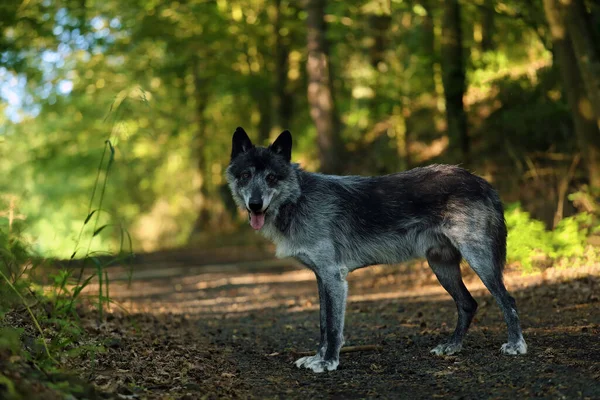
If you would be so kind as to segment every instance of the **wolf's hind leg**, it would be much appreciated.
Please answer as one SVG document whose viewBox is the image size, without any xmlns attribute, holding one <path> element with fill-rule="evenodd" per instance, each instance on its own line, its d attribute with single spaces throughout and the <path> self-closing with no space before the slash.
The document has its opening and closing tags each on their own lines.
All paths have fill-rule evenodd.
<svg viewBox="0 0 600 400">
<path fill-rule="evenodd" d="M 462 348 L 462 342 L 465 335 L 477 310 L 477 303 L 463 283 L 460 268 L 460 254 L 454 247 L 439 247 L 430 249 L 427 253 L 427 259 L 430 266 L 440 283 L 455 301 L 458 313 L 457 325 L 453 334 L 448 341 L 437 346 L 430 352 L 437 355 L 451 355 L 460 352 Z"/>
<path fill-rule="evenodd" d="M 472 268 L 477 274 L 495 299 L 503 313 L 508 330 L 508 342 L 502 345 L 500 350 L 504 354 L 511 355 L 526 354 L 527 350 L 527 346 L 523 336 L 515 300 L 507 291 L 503 283 L 502 274 L 503 260 L 495 260 L 492 251 L 485 248 L 471 246 L 467 246 L 463 249 L 461 246 L 461 252 Z"/>
</svg>

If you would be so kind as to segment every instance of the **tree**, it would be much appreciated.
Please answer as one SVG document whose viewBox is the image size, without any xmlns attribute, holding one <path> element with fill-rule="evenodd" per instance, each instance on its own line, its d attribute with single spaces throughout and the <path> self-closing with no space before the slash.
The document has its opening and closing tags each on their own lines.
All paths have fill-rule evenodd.
<svg viewBox="0 0 600 400">
<path fill-rule="evenodd" d="M 481 9 L 481 51 L 489 51 L 494 49 L 494 43 L 493 39 L 494 29 L 494 6 L 495 0 L 485 0 L 484 5 Z"/>
<path fill-rule="evenodd" d="M 594 34 L 591 25 L 590 15 L 587 12 L 583 0 L 572 0 L 567 2 L 560 2 L 565 16 L 568 34 L 572 43 L 574 54 L 582 76 L 584 80 L 587 93 L 593 107 L 598 127 L 600 128 L 600 48 L 594 40 Z"/>
<path fill-rule="evenodd" d="M 564 89 L 572 116 L 578 144 L 585 163 L 589 181 L 592 186 L 600 187 L 600 133 L 596 124 L 590 100 L 585 89 L 585 83 L 580 73 L 571 38 L 572 36 L 569 32 L 562 12 L 560 8 L 558 0 L 544 0 L 544 7 L 549 26 L 553 44 L 554 58 L 560 70 Z"/>
<path fill-rule="evenodd" d="M 326 25 L 324 17 L 325 0 L 307 0 L 306 6 L 308 15 L 307 20 L 307 38 L 308 58 L 307 62 L 308 84 L 308 99 L 311 117 L 317 129 L 317 138 L 321 171 L 325 173 L 335 173 L 340 171 L 340 154 L 341 150 L 339 134 L 339 122 L 333 93 L 332 74 L 329 53 L 328 42 L 325 35 L 326 31 Z"/>
<path fill-rule="evenodd" d="M 442 78 L 446 103 L 446 111 L 448 130 L 451 145 L 458 146 L 462 154 L 463 163 L 470 164 L 470 140 L 467 128 L 467 120 L 463 103 L 463 97 L 466 87 L 465 69 L 463 55 L 460 6 L 457 0 L 444 0 L 442 24 L 441 52 Z"/>
<path fill-rule="evenodd" d="M 426 70 L 426 75 L 427 77 L 425 87 L 429 93 L 435 93 L 435 71 L 436 55 L 437 53 L 435 47 L 435 30 L 433 14 L 432 0 L 420 0 L 419 3 L 426 13 L 423 17 L 423 20 L 421 24 L 422 34 L 421 47 L 423 51 L 424 66 Z"/>
<path fill-rule="evenodd" d="M 275 6 L 275 20 L 274 24 L 275 36 L 275 74 L 276 78 L 275 87 L 277 108 L 278 124 L 281 129 L 286 129 L 290 128 L 293 109 L 293 104 L 294 98 L 288 89 L 288 62 L 290 47 L 289 38 L 290 34 L 284 36 L 282 30 L 286 21 L 284 19 L 285 16 L 284 9 L 287 8 L 287 3 L 282 4 L 282 0 L 274 0 Z"/>
</svg>

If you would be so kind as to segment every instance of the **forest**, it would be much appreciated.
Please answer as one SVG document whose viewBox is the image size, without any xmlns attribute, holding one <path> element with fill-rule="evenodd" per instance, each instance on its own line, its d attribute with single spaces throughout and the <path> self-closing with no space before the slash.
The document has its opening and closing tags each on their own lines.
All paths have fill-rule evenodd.
<svg viewBox="0 0 600 400">
<path fill-rule="evenodd" d="M 384 397 L 431 398 L 600 397 L 599 302 L 600 272 L 600 3 L 592 0 L 2 0 L 0 10 L 0 398 L 75 398 Z M 224 175 L 230 160 L 233 131 L 242 125 L 255 144 L 267 146 L 286 128 L 294 137 L 292 160 L 308 171 L 342 175 L 382 175 L 434 164 L 456 164 L 491 182 L 503 200 L 508 231 L 507 285 L 521 305 L 525 334 L 532 338 L 530 359 L 507 360 L 495 351 L 504 333 L 501 314 L 474 274 L 464 269 L 465 282 L 484 300 L 470 337 L 477 353 L 466 363 L 447 356 L 440 366 L 427 350 L 454 320 L 454 307 L 424 262 L 366 269 L 351 279 L 347 345 L 377 349 L 349 354 L 339 380 L 314 378 L 290 365 L 293 356 L 313 347 L 318 305 L 315 277 L 290 260 L 275 260 L 273 246 L 248 227 L 248 214 L 235 205 Z M 492 351 L 498 371 L 487 365 Z"/>
</svg>

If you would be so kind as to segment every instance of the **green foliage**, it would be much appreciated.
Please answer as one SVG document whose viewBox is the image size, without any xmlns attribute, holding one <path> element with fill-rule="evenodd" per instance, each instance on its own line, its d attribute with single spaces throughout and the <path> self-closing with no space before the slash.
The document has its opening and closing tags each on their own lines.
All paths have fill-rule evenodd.
<svg viewBox="0 0 600 400">
<path fill-rule="evenodd" d="M 89 215 L 88 203 L 101 153 L 97 147 L 99 138 L 109 139 L 116 148 L 102 210 L 93 215 L 100 220 L 84 226 L 96 234 L 91 251 L 118 246 L 121 239 L 120 225 L 127 225 L 139 250 L 184 245 L 202 209 L 202 229 L 212 233 L 228 233 L 238 227 L 220 193 L 233 128 L 243 124 L 262 145 L 283 127 L 294 132 L 295 158 L 310 169 L 316 168 L 316 133 L 307 104 L 306 11 L 301 3 L 290 1 L 122 1 L 87 2 L 84 10 L 78 2 L 38 1 L 0 8 L 0 78 L 23 99 L 22 107 L 0 104 L 0 151 L 0 188 L 18 197 L 19 212 L 27 217 L 29 241 L 37 252 L 46 256 L 70 258 L 82 218 Z M 431 160 L 426 148 L 442 136 L 443 111 L 438 49 L 442 8 L 438 2 L 329 1 L 326 8 L 336 104 L 342 123 L 341 136 L 346 147 L 358 153 L 348 165 L 349 172 L 369 174 L 391 172 Z M 484 103 L 493 105 L 490 119 L 472 129 L 490 149 L 505 148 L 504 137 L 525 151 L 546 149 L 557 144 L 572 150 L 569 116 L 563 100 L 547 96 L 557 90 L 558 77 L 538 70 L 538 64 L 549 65 L 551 55 L 540 36 L 544 18 L 540 3 L 503 0 L 494 9 L 494 49 L 482 52 L 475 33 L 480 27 L 482 5 L 463 1 L 464 45 L 470 55 L 467 66 L 470 87 L 480 93 Z M 282 100 L 290 111 L 287 121 L 280 108 Z M 478 108 L 473 106 L 471 118 L 478 120 Z M 77 258 L 86 250 L 78 249 Z"/>
<path fill-rule="evenodd" d="M 15 386 L 12 380 L 2 374 L 0 374 L 0 385 L 2 385 L 6 387 L 7 395 L 11 398 L 20 398 L 17 393 Z"/>
<path fill-rule="evenodd" d="M 235 126 L 244 125 L 258 144 L 264 144 L 283 127 L 294 133 L 294 158 L 309 169 L 317 168 L 317 135 L 307 102 L 307 14 L 301 2 L 257 0 L 207 1 L 202 0 L 107 2 L 88 1 L 84 11 L 78 2 L 37 1 L 0 7 L 0 88 L 15 92 L 22 101 L 19 106 L 0 100 L 0 188 L 16 198 L 17 211 L 28 219 L 21 243 L 0 238 L 0 251 L 6 258 L 3 268 L 13 281 L 21 271 L 15 269 L 27 248 L 14 247 L 26 242 L 38 254 L 72 260 L 88 256 L 86 267 L 94 276 L 62 272 L 55 277 L 54 310 L 69 314 L 84 289 L 95 279 L 101 288 L 95 301 L 101 311 L 109 300 L 106 267 L 119 258 L 100 257 L 103 251 L 128 255 L 135 246 L 144 251 L 187 244 L 198 216 L 200 229 L 214 237 L 237 230 L 239 220 L 222 176 L 229 157 L 231 133 Z M 459 162 L 445 140 L 443 92 L 440 65 L 442 6 L 438 1 L 380 1 L 327 1 L 325 16 L 336 107 L 342 124 L 340 135 L 345 147 L 354 154 L 345 161 L 349 173 L 371 174 L 386 173 L 430 162 Z M 502 171 L 493 180 L 504 186 L 503 197 L 528 201 L 515 190 L 523 178 L 511 170 L 518 169 L 523 173 L 531 152 L 573 153 L 577 148 L 570 111 L 552 55 L 542 2 L 494 1 L 490 48 L 482 47 L 484 2 L 461 2 L 469 91 L 464 95 L 473 145 L 473 171 Z M 530 270 L 539 259 L 581 256 L 584 247 L 582 221 L 566 218 L 551 234 L 525 213 L 514 210 L 506 216 L 512 228 L 508 254 Z M 0 217 L 0 226 L 8 230 L 7 217 Z M 586 202 L 582 195 L 571 200 Z M 104 150 L 97 144 L 106 139 Z"/>
<path fill-rule="evenodd" d="M 520 208 L 519 203 L 506 208 L 505 215 L 508 230 L 507 249 L 507 257 L 509 262 L 516 261 L 520 263 L 524 270 L 529 271 L 533 270 L 533 262 L 541 256 L 548 254 L 553 250 L 550 244 L 550 234 L 545 228 L 543 222 L 532 219 L 528 213 Z"/>
<path fill-rule="evenodd" d="M 558 71 L 554 68 L 541 68 L 533 75 L 524 71 L 517 77 L 505 76 L 492 81 L 493 87 L 498 93 L 494 100 L 500 105 L 483 123 L 481 132 L 493 132 L 488 139 L 487 145 L 493 147 L 510 145 L 516 147 L 523 153 L 538 151 L 545 151 L 558 145 L 562 151 L 574 150 L 577 146 L 569 132 L 572 128 L 568 110 L 565 100 L 561 97 Z"/>
<path fill-rule="evenodd" d="M 100 285 L 96 298 L 101 319 L 104 307 L 110 302 L 108 272 L 104 269 L 113 262 L 121 261 L 132 254 L 132 245 L 130 236 L 124 228 L 117 226 L 117 231 L 120 235 L 118 255 L 100 258 L 101 251 L 93 250 L 93 243 L 102 232 L 115 227 L 114 223 L 102 221 L 100 215 L 104 213 L 104 203 L 109 177 L 114 160 L 115 148 L 110 140 L 106 140 L 103 155 L 99 162 L 86 216 L 82 221 L 69 264 L 78 253 L 83 257 L 78 275 L 75 269 L 63 266 L 55 273 L 50 275 L 50 292 L 35 292 L 38 283 L 34 261 L 39 258 L 31 256 L 30 247 L 22 236 L 9 232 L 14 227 L 9 224 L 8 233 L 0 226 L 0 291 L 3 295 L 0 299 L 0 326 L 3 330 L 3 339 L 0 343 L 0 350 L 4 348 L 16 352 L 22 340 L 26 350 L 17 352 L 43 369 L 53 369 L 58 363 L 55 357 L 78 356 L 85 354 L 94 354 L 103 349 L 95 345 L 77 346 L 83 334 L 75 308 L 81 299 L 81 294 L 95 277 Z M 28 313 L 38 333 L 38 337 L 32 337 L 8 325 L 3 327 L 3 318 L 8 311 L 16 312 L 17 307 L 23 307 Z M 91 267 L 94 272 L 85 277 Z M 50 264 L 42 268 L 51 268 Z"/>
<path fill-rule="evenodd" d="M 22 273 L 22 268 L 26 261 L 30 260 L 30 250 L 26 244 L 18 234 L 9 235 L 0 228 L 0 270 L 10 278 L 13 282 L 17 280 Z"/>
<path fill-rule="evenodd" d="M 593 219 L 589 213 L 581 213 L 565 218 L 559 222 L 555 229 L 550 231 L 546 229 L 543 222 L 531 218 L 530 214 L 522 209 L 519 204 L 514 204 L 507 208 L 505 215 L 508 230 L 507 251 L 508 262 L 518 262 L 524 271 L 531 272 L 538 266 L 544 264 L 548 265 L 548 261 L 570 260 L 587 256 L 589 232 Z"/>
<path fill-rule="evenodd" d="M 587 247 L 587 241 L 589 234 L 589 227 L 592 221 L 592 216 L 584 212 L 561 220 L 552 232 L 552 243 L 554 251 L 550 254 L 552 258 L 557 259 L 563 257 L 568 258 L 584 256 L 585 251 Z"/>
<path fill-rule="evenodd" d="M 0 278 L 0 318 L 11 308 L 20 303 L 20 299 L 10 285 L 15 286 L 19 292 L 25 288 L 23 282 L 19 279 L 26 264 L 30 257 L 27 246 L 24 243 L 18 236 L 9 235 L 0 228 L 0 272 L 7 280 Z"/>
<path fill-rule="evenodd" d="M 20 336 L 23 332 L 23 329 L 19 328 L 5 327 L 0 327 L 0 351 L 8 351 L 13 354 L 17 354 L 20 353 L 21 345 Z"/>
</svg>

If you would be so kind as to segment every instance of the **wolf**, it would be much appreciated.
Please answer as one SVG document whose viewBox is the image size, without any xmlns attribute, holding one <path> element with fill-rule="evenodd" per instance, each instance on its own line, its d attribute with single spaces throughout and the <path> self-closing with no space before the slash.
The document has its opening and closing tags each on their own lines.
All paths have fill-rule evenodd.
<svg viewBox="0 0 600 400">
<path fill-rule="evenodd" d="M 348 285 L 345 277 L 352 271 L 369 265 L 398 263 L 416 258 L 425 258 L 439 281 L 455 302 L 458 312 L 457 325 L 451 337 L 431 350 L 435 355 L 451 355 L 461 351 L 463 339 L 477 310 L 477 303 L 463 283 L 459 262 L 464 258 L 490 291 L 503 313 L 508 330 L 508 341 L 499 348 L 504 355 L 526 354 L 527 346 L 523 337 L 515 300 L 506 290 L 502 276 L 505 263 L 507 233 L 502 204 L 497 193 L 487 181 L 457 166 L 433 165 L 383 176 L 337 176 L 307 172 L 291 161 L 292 137 L 289 131 L 283 131 L 269 147 L 254 146 L 244 129 L 238 126 L 233 135 L 231 157 L 225 175 L 233 197 L 239 207 L 248 211 L 250 226 L 275 243 L 277 257 L 294 257 L 315 273 L 320 303 L 320 341 L 315 355 L 300 358 L 294 364 L 318 372 L 337 370 L 344 341 L 343 332 Z"/>
</svg>

